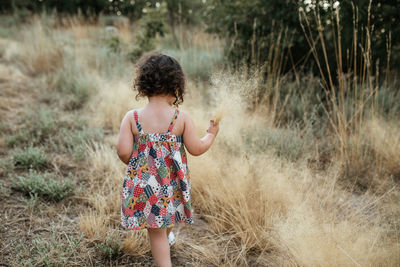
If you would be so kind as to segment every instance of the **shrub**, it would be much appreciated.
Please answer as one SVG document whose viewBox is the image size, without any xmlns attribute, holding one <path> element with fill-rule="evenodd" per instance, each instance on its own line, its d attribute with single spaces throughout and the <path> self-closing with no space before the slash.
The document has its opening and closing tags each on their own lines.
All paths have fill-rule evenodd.
<svg viewBox="0 0 400 267">
<path fill-rule="evenodd" d="M 120 53 L 121 51 L 121 42 L 118 36 L 114 36 L 107 39 L 107 48 L 108 48 L 110 52 L 115 53 Z"/>
<path fill-rule="evenodd" d="M 64 146 L 68 152 L 72 154 L 73 158 L 77 161 L 82 161 L 85 157 L 85 153 L 87 148 L 86 145 L 94 142 L 98 142 L 102 140 L 103 136 L 102 129 L 83 128 L 82 130 L 64 132 L 63 136 L 63 140 Z"/>
<path fill-rule="evenodd" d="M 312 133 L 310 129 L 302 136 L 299 129 L 295 127 L 289 128 L 277 128 L 261 127 L 263 128 L 253 127 L 255 128 L 243 132 L 244 141 L 249 145 L 245 146 L 253 152 L 262 153 L 269 149 L 272 149 L 276 155 L 291 161 L 296 161 L 302 158 L 308 158 L 314 142 Z"/>
<path fill-rule="evenodd" d="M 14 188 L 23 192 L 27 195 L 37 195 L 43 198 L 48 200 L 57 202 L 63 199 L 72 192 L 75 186 L 75 182 L 67 177 L 62 181 L 55 180 L 52 175 L 48 173 L 42 174 L 38 173 L 32 170 L 27 177 L 17 176 L 17 180 L 14 185 Z"/>
<path fill-rule="evenodd" d="M 204 49 L 196 48 L 191 48 L 183 50 L 168 50 L 162 51 L 175 58 L 179 61 L 188 77 L 197 80 L 209 80 L 214 66 L 222 61 L 223 56 L 221 52 L 217 49 L 210 51 Z"/>
<path fill-rule="evenodd" d="M 19 145 L 30 144 L 35 144 L 40 143 L 44 141 L 50 136 L 56 133 L 58 129 L 58 124 L 55 119 L 56 115 L 52 110 L 44 109 L 37 110 L 29 110 L 26 115 L 22 116 L 22 120 L 24 124 L 24 128 L 17 130 L 15 134 L 6 137 L 6 142 L 9 147 L 14 147 Z"/>
<path fill-rule="evenodd" d="M 36 137 L 42 140 L 43 139 L 54 133 L 57 129 L 57 124 L 55 118 L 55 113 L 51 110 L 43 109 L 39 109 L 39 111 L 37 112 L 33 112 L 34 115 L 31 118 L 32 127 L 32 131 Z"/>
<path fill-rule="evenodd" d="M 143 32 L 138 36 L 137 40 L 137 44 L 128 55 L 128 56 L 132 62 L 136 61 L 142 54 L 155 48 L 154 42 L 157 35 L 164 36 L 165 29 L 164 28 L 164 23 L 161 18 L 161 14 L 159 10 L 151 9 L 147 16 L 143 19 L 142 24 L 142 28 L 144 28 Z"/>
<path fill-rule="evenodd" d="M 8 136 L 6 136 L 5 140 L 8 147 L 14 147 L 19 145 L 28 143 L 30 135 L 28 131 L 24 130 L 18 130 L 15 134 Z"/>
<path fill-rule="evenodd" d="M 103 242 L 96 244 L 96 248 L 100 251 L 103 257 L 108 260 L 114 260 L 118 258 L 118 257 L 122 255 L 122 246 L 118 238 L 115 238 L 113 234 L 110 234 L 107 239 Z"/>
<path fill-rule="evenodd" d="M 13 156 L 13 160 L 14 166 L 27 169 L 37 169 L 37 170 L 46 168 L 48 166 L 49 162 L 43 150 L 39 148 L 30 146 L 25 150 L 20 150 L 16 152 Z"/>
</svg>

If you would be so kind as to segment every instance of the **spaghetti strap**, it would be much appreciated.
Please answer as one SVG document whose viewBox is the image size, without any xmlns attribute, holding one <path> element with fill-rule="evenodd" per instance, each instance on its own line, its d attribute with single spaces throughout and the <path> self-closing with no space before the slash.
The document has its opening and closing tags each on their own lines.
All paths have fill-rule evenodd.
<svg viewBox="0 0 400 267">
<path fill-rule="evenodd" d="M 169 126 L 167 133 L 170 133 L 172 130 L 174 126 L 176 120 L 179 114 L 179 110 L 177 109 L 175 109 L 174 115 Z"/>
<path fill-rule="evenodd" d="M 139 122 L 138 114 L 137 110 L 134 110 L 134 119 L 136 123 L 137 128 L 140 133 L 140 134 L 144 134 L 141 124 Z"/>
</svg>

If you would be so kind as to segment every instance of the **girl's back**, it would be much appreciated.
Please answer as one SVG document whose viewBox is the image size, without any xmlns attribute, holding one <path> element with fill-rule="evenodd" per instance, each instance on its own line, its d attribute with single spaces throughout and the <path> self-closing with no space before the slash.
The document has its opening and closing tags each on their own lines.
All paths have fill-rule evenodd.
<svg viewBox="0 0 400 267">
<path fill-rule="evenodd" d="M 144 133 L 166 133 L 175 114 L 176 109 L 169 105 L 164 106 L 162 102 L 155 99 L 148 105 L 143 108 L 138 110 L 138 115 L 140 119 L 140 123 L 142 127 Z M 183 134 L 184 126 L 184 122 L 183 115 L 179 114 L 174 123 L 171 133 L 178 136 Z M 136 135 L 140 132 L 134 130 L 138 130 L 133 128 L 133 136 Z"/>
</svg>

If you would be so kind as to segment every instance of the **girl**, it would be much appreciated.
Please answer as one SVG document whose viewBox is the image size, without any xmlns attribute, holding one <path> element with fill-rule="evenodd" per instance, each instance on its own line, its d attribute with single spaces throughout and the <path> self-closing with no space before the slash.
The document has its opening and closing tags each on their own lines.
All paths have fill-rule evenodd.
<svg viewBox="0 0 400 267">
<path fill-rule="evenodd" d="M 118 156 L 128 167 L 123 183 L 121 215 L 121 225 L 127 229 L 138 230 L 146 228 L 148 232 L 153 257 L 157 266 L 171 266 L 169 241 L 174 242 L 171 230 L 175 223 L 182 222 L 193 225 L 190 191 L 191 187 L 185 147 L 190 154 L 197 156 L 207 151 L 212 144 L 219 130 L 218 124 L 211 120 L 206 135 L 200 139 L 197 134 L 193 123 L 189 115 L 173 107 L 183 102 L 183 98 L 185 91 L 185 79 L 181 66 L 174 58 L 156 52 L 142 56 L 137 65 L 134 87 L 138 92 L 136 98 L 143 96 L 148 98 L 148 104 L 141 109 L 129 111 L 122 120 L 117 147 Z"/>
</svg>

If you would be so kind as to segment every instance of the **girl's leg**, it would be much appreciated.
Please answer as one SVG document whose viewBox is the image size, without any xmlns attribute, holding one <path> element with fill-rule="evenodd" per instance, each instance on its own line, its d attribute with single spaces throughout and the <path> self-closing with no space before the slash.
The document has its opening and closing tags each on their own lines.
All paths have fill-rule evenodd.
<svg viewBox="0 0 400 267">
<path fill-rule="evenodd" d="M 168 267 L 172 266 L 170 256 L 170 247 L 169 245 L 166 230 L 168 229 L 163 228 L 157 229 L 159 228 L 147 228 L 148 231 L 150 242 L 152 254 L 155 262 L 158 267 Z"/>
</svg>

